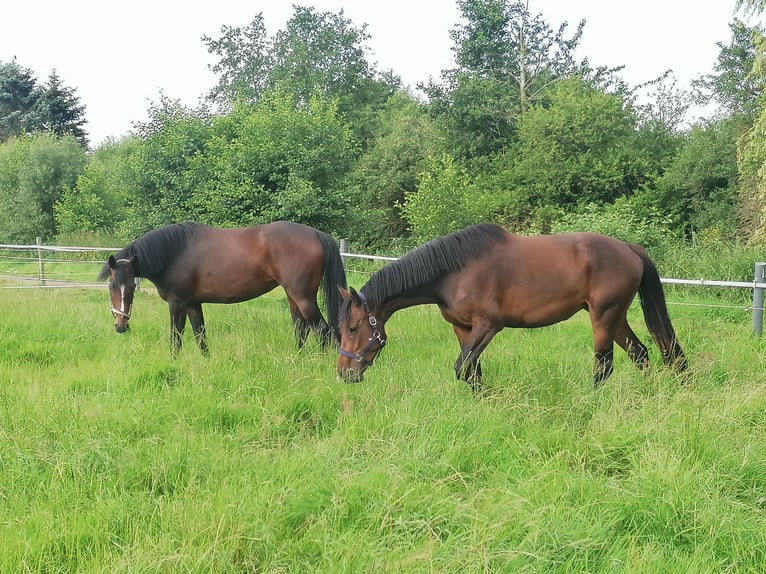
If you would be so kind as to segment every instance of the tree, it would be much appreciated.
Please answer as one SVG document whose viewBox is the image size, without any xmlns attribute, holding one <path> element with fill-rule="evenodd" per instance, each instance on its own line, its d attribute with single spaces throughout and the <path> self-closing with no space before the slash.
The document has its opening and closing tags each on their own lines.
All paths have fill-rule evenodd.
<svg viewBox="0 0 766 574">
<path fill-rule="evenodd" d="M 610 202 L 635 190 L 648 178 L 647 152 L 636 147 L 637 119 L 634 112 L 619 95 L 602 92 L 576 78 L 558 82 L 549 92 L 550 103 L 545 107 L 537 106 L 524 115 L 519 124 L 519 144 L 515 152 L 518 159 L 513 171 L 519 186 L 531 204 L 539 207 L 554 205 L 565 209 L 593 202 Z"/>
<path fill-rule="evenodd" d="M 731 32 L 730 44 L 717 43 L 719 54 L 712 74 L 708 74 L 693 82 L 693 86 L 697 89 L 702 103 L 715 101 L 726 116 L 739 115 L 753 120 L 759 111 L 766 80 L 763 74 L 753 73 L 758 53 L 755 41 L 765 33 L 761 27 L 748 27 L 738 19 L 729 25 Z"/>
<path fill-rule="evenodd" d="M 66 189 L 74 186 L 87 161 L 84 149 L 71 135 L 59 137 L 49 133 L 41 133 L 32 137 L 14 138 L 0 145 L 0 242 L 32 242 L 38 236 L 48 239 L 55 237 L 57 230 L 54 214 L 54 206 Z"/>
<path fill-rule="evenodd" d="M 0 142 L 6 141 L 10 138 L 32 130 L 40 123 L 35 112 L 35 105 L 38 98 L 37 83 L 30 69 L 20 66 L 15 58 L 9 63 L 0 63 Z"/>
<path fill-rule="evenodd" d="M 22 134 L 49 131 L 57 135 L 70 134 L 86 148 L 88 144 L 87 135 L 84 129 L 85 119 L 85 106 L 81 105 L 74 89 L 64 86 L 54 69 L 51 73 L 47 83 L 39 86 L 30 69 L 22 68 L 15 59 L 6 64 L 0 63 L 0 142 Z"/>
<path fill-rule="evenodd" d="M 135 179 L 132 175 L 133 158 L 139 153 L 143 142 L 136 137 L 128 137 L 118 141 L 107 141 L 92 154 L 84 171 L 78 178 L 74 186 L 65 188 L 59 200 L 54 207 L 58 233 L 78 234 L 83 232 L 102 233 L 125 229 Z M 134 235 L 126 234 L 125 240 L 132 239 Z"/>
<path fill-rule="evenodd" d="M 741 215 L 737 198 L 737 142 L 742 130 L 742 121 L 738 117 L 695 126 L 684 136 L 672 161 L 653 187 L 642 194 L 642 202 L 671 217 L 675 226 L 681 233 L 698 236 L 703 235 L 722 237 L 732 237 L 736 235 Z"/>
<path fill-rule="evenodd" d="M 541 102 L 552 82 L 575 73 L 584 73 L 588 63 L 576 63 L 572 55 L 581 37 L 585 21 L 580 22 L 572 38 L 565 38 L 567 23 L 562 24 L 555 33 L 541 14 L 532 15 L 525 2 L 504 0 L 458 0 L 464 24 L 458 24 L 451 33 L 457 68 L 442 72 L 442 84 L 431 83 L 423 88 L 429 98 L 434 113 L 445 121 L 455 140 L 456 153 L 463 156 L 487 155 L 501 149 L 513 140 L 519 118 L 534 104 Z"/>
<path fill-rule="evenodd" d="M 47 82 L 39 91 L 35 107 L 36 114 L 40 121 L 40 127 L 60 136 L 67 134 L 74 136 L 85 148 L 89 144 L 84 126 L 86 122 L 85 117 L 85 106 L 81 104 L 79 98 L 75 93 L 74 89 L 64 85 L 54 69 L 50 75 Z"/>
<path fill-rule="evenodd" d="M 294 95 L 277 90 L 263 95 L 260 101 L 252 107 L 241 103 L 230 115 L 214 119 L 210 137 L 203 151 L 190 160 L 189 179 L 199 182 L 188 204 L 190 211 L 198 214 L 202 220 L 218 225 L 256 224 L 282 218 L 300 222 L 331 232 L 344 230 L 348 225 L 352 197 L 348 189 L 348 180 L 357 151 L 348 127 L 338 115 L 337 104 L 318 93 L 305 104 L 299 103 Z"/>
<path fill-rule="evenodd" d="M 424 106 L 409 94 L 400 92 L 391 97 L 380 117 L 378 131 L 369 147 L 356 164 L 354 178 L 361 191 L 364 205 L 368 208 L 365 217 L 369 222 L 354 236 L 357 240 L 381 244 L 407 235 L 407 222 L 401 217 L 400 206 L 408 195 L 417 191 L 419 174 L 423 171 L 429 158 L 440 156 L 445 147 L 445 137 L 425 111 Z"/>
<path fill-rule="evenodd" d="M 268 37 L 262 14 L 256 16 L 248 28 L 223 27 L 221 39 L 203 37 L 209 52 L 221 58 L 211 69 L 220 75 L 218 86 L 209 94 L 213 100 L 229 109 L 238 101 L 254 104 L 268 92 L 277 89 L 294 96 L 299 104 L 304 105 L 319 92 L 324 98 L 337 99 L 339 113 L 347 119 L 362 142 L 370 137 L 370 121 L 390 96 L 401 85 L 399 79 L 390 73 L 378 73 L 366 59 L 366 25 L 357 28 L 343 13 L 318 12 L 313 8 L 294 6 L 294 13 L 283 30 L 278 31 L 273 37 Z"/>
</svg>

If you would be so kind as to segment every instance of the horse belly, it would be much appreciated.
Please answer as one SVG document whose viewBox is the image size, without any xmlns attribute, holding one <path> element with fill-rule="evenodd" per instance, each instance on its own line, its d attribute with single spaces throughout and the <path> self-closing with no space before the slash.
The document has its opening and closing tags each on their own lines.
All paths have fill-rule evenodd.
<svg viewBox="0 0 766 574">
<path fill-rule="evenodd" d="M 505 327 L 519 328 L 534 328 L 548 326 L 566 320 L 570 318 L 579 311 L 583 309 L 583 303 L 579 303 L 573 300 L 561 301 L 550 300 L 550 301 L 531 302 L 527 305 L 514 305 L 510 312 L 504 316 L 504 323 Z"/>
<path fill-rule="evenodd" d="M 253 279 L 252 277 L 230 277 L 206 273 L 206 277 L 201 277 L 197 284 L 196 298 L 199 302 L 212 303 L 234 303 L 241 302 L 256 298 L 269 292 L 278 286 L 277 282 L 270 278 Z"/>
</svg>

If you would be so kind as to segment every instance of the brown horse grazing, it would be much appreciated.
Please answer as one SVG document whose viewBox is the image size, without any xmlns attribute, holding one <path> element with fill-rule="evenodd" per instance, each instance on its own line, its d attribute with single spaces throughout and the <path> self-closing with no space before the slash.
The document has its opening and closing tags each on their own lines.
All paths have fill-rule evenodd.
<svg viewBox="0 0 766 574">
<path fill-rule="evenodd" d="M 324 346 L 330 340 L 339 341 L 338 314 L 341 299 L 337 286 L 347 284 L 338 246 L 334 239 L 321 231 L 301 224 L 281 221 L 254 227 L 219 229 L 191 222 L 173 224 L 150 231 L 108 258 L 99 275 L 99 280 L 109 279 L 111 309 L 115 319 L 115 330 L 120 333 L 126 332 L 133 302 L 136 278 L 143 277 L 154 283 L 161 298 L 168 302 L 171 322 L 171 352 L 175 356 L 180 349 L 187 316 L 190 322 L 197 342 L 203 353 L 208 351 L 201 303 L 236 303 L 256 298 L 281 285 L 285 290 L 299 346 L 304 346 L 310 328 L 316 332 Z M 327 321 L 323 318 L 317 303 L 317 293 L 321 283 L 324 287 Z"/>
<path fill-rule="evenodd" d="M 622 347 L 641 370 L 648 366 L 648 351 L 627 323 L 627 311 L 637 292 L 640 297 L 647 326 L 660 350 L 665 363 L 683 371 L 688 365 L 668 316 L 663 289 L 656 268 L 642 247 L 596 233 L 579 233 L 529 237 L 514 235 L 495 225 L 480 224 L 433 240 L 409 252 L 399 260 L 378 270 L 359 291 L 340 289 L 344 299 L 340 311 L 341 338 L 338 373 L 347 382 L 361 382 L 365 368 L 370 367 L 386 341 L 385 324 L 396 310 L 422 304 L 437 304 L 445 320 L 452 324 L 461 349 L 455 365 L 456 376 L 478 388 L 481 380 L 480 355 L 495 335 L 505 327 L 542 327 L 563 321 L 582 309 L 589 312 L 593 330 L 595 355 L 594 384 L 598 385 L 609 377 L 613 369 L 613 341 Z"/>
</svg>

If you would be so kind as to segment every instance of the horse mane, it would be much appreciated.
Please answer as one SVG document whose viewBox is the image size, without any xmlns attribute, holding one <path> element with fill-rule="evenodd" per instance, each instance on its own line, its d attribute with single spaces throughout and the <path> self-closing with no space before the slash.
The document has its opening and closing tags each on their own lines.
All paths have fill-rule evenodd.
<svg viewBox="0 0 766 574">
<path fill-rule="evenodd" d="M 138 270 L 137 275 L 151 280 L 162 274 L 173 261 L 186 249 L 189 238 L 207 226 L 190 221 L 167 225 L 150 231 L 139 237 L 125 247 L 114 254 L 114 259 L 128 259 L 135 256 L 138 261 Z M 99 280 L 105 280 L 109 275 L 109 266 L 106 262 L 99 275 Z"/>
<path fill-rule="evenodd" d="M 410 251 L 398 260 L 376 271 L 360 290 L 372 307 L 391 299 L 407 291 L 421 287 L 462 269 L 468 262 L 482 256 L 489 247 L 506 239 L 506 233 L 504 229 L 494 224 L 482 223 L 434 239 Z"/>
</svg>

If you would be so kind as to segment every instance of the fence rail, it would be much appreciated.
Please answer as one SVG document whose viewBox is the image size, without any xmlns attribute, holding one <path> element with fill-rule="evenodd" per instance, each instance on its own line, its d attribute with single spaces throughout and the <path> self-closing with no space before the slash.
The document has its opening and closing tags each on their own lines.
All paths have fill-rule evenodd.
<svg viewBox="0 0 766 574">
<path fill-rule="evenodd" d="M 0 280 L 16 280 L 26 283 L 25 285 L 3 286 L 7 289 L 56 288 L 85 288 L 104 287 L 99 283 L 73 280 L 78 275 L 93 277 L 92 273 L 68 271 L 65 276 L 60 277 L 46 268 L 46 264 L 101 264 L 103 259 L 82 260 L 61 258 L 54 259 L 49 256 L 56 253 L 67 254 L 99 254 L 119 251 L 121 247 L 88 247 L 44 245 L 38 237 L 37 243 L 29 245 L 9 244 L 0 244 L 0 260 L 8 260 L 36 266 L 37 272 L 36 276 L 9 274 L 4 271 L 5 267 L 0 265 Z M 755 262 L 753 281 L 736 281 L 696 279 L 661 278 L 661 283 L 666 284 L 709 287 L 742 288 L 752 290 L 752 306 L 743 310 L 752 312 L 752 323 L 754 335 L 761 336 L 763 332 L 764 310 L 764 296 L 766 292 L 766 262 Z M 349 252 L 346 240 L 340 240 L 341 255 L 345 265 L 348 258 L 388 262 L 396 261 L 399 257 L 362 254 Z M 31 252 L 26 256 L 3 255 L 4 251 L 15 252 Z M 32 281 L 38 284 L 31 285 Z M 728 308 L 732 306 L 720 306 Z"/>
</svg>

